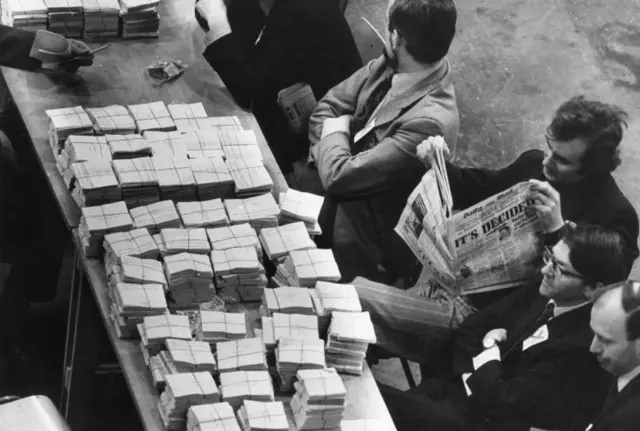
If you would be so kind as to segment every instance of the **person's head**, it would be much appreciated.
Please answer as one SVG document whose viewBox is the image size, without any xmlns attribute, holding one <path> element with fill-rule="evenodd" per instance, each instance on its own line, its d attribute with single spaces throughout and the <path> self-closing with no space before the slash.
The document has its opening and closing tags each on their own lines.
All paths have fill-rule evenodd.
<svg viewBox="0 0 640 431">
<path fill-rule="evenodd" d="M 558 306 L 568 306 L 580 304 L 593 298 L 595 292 L 601 289 L 606 285 L 624 280 L 626 276 L 626 267 L 623 257 L 623 241 L 617 232 L 605 230 L 598 226 L 586 225 L 580 225 L 573 227 L 567 224 L 562 239 L 552 248 L 545 249 L 544 264 L 542 271 L 543 278 L 539 290 L 541 295 L 554 300 Z"/>
<path fill-rule="evenodd" d="M 628 114 L 619 107 L 597 101 L 588 100 L 581 96 L 576 96 L 563 103 L 556 111 L 554 117 L 546 131 L 546 139 L 549 150 L 543 162 L 544 174 L 549 181 L 555 183 L 566 183 L 575 182 L 587 176 L 611 172 L 620 164 L 619 145 L 622 139 L 624 130 L 627 126 Z"/>
<path fill-rule="evenodd" d="M 594 337 L 590 349 L 596 356 L 599 362 L 604 369 L 616 376 L 624 375 L 640 365 L 640 282 L 630 280 L 610 286 L 596 298 L 591 314 L 591 327 L 594 333 Z"/>
<path fill-rule="evenodd" d="M 436 63 L 444 58 L 448 51 L 454 36 L 457 17 L 457 12 L 453 0 L 391 0 L 389 4 L 387 15 L 388 22 L 387 29 L 386 53 L 389 59 L 397 64 L 410 60 L 415 63 L 426 65 Z"/>
</svg>

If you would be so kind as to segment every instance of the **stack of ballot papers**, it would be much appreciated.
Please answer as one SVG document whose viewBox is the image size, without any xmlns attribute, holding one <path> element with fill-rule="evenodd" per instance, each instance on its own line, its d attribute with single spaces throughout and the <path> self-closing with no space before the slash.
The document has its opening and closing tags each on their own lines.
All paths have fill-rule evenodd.
<svg viewBox="0 0 640 431">
<path fill-rule="evenodd" d="M 289 426 L 284 407 L 283 402 L 257 402 L 245 400 L 242 406 L 237 413 L 238 420 L 243 431 L 289 431 Z"/>
<path fill-rule="evenodd" d="M 298 191 L 290 188 L 284 193 L 279 193 L 280 217 L 280 221 L 282 225 L 302 221 L 310 235 L 319 235 L 322 233 L 318 223 L 318 219 L 324 198 L 317 195 Z"/>
<path fill-rule="evenodd" d="M 314 305 L 315 311 L 318 316 L 319 327 L 321 336 L 325 335 L 328 329 L 331 319 L 332 312 L 336 311 L 351 312 L 361 312 L 362 310 L 360 301 L 356 290 L 353 285 L 330 283 L 331 282 L 317 281 L 315 289 L 308 289 Z"/>
<path fill-rule="evenodd" d="M 141 158 L 122 160 L 114 160 L 111 162 L 119 184 L 122 191 L 122 198 L 127 204 L 128 208 L 147 205 L 160 201 L 158 179 L 152 162 L 150 157 L 143 157 Z"/>
<path fill-rule="evenodd" d="M 117 177 L 112 168 L 111 161 L 101 160 L 92 160 L 92 161 L 72 163 L 71 169 L 74 180 L 71 181 L 70 188 L 74 199 L 78 206 L 93 206 L 116 202 L 122 200 L 122 192 Z"/>
<path fill-rule="evenodd" d="M 207 201 L 185 202 L 178 202 L 176 206 L 183 225 L 188 228 L 195 228 L 199 227 L 206 228 L 212 228 L 228 226 L 229 222 L 224 205 L 221 199 L 212 199 Z"/>
<path fill-rule="evenodd" d="M 197 405 L 216 403 L 220 401 L 220 395 L 218 389 L 212 376 L 209 372 L 198 372 L 194 373 L 185 373 L 173 374 L 165 376 L 166 382 L 165 391 L 161 394 L 158 407 L 166 429 L 168 431 L 183 431 L 186 427 L 186 417 L 189 407 Z"/>
<path fill-rule="evenodd" d="M 48 10 L 48 30 L 62 35 L 69 38 L 78 38 L 82 37 L 84 25 L 84 10 L 82 0 L 44 0 Z"/>
<path fill-rule="evenodd" d="M 167 305 L 163 286 L 159 284 L 145 284 L 117 283 L 110 290 L 110 295 L 112 300 L 110 316 L 115 325 L 116 331 L 120 338 L 131 338 L 138 336 L 137 325 L 143 322 L 145 316 L 161 315 L 167 312 Z"/>
<path fill-rule="evenodd" d="M 221 402 L 219 403 L 194 406 L 190 407 L 187 414 L 187 431 L 242 431 L 238 423 L 232 407 L 228 402 Z"/>
<path fill-rule="evenodd" d="M 90 108 L 85 109 L 92 121 L 95 132 L 100 135 L 108 134 L 110 135 L 135 135 L 136 125 L 134 120 L 127 109 L 121 105 L 111 105 L 106 107 Z M 88 0 L 93 2 L 100 1 L 106 1 L 104 0 Z M 135 136 L 139 137 L 140 135 Z"/>
<path fill-rule="evenodd" d="M 97 206 L 81 208 L 81 218 L 79 228 L 79 233 L 84 251 L 87 257 L 100 257 L 103 251 L 102 246 L 105 234 L 128 231 L 134 228 L 133 221 L 123 201 Z"/>
<path fill-rule="evenodd" d="M 82 0 L 84 11 L 84 25 L 83 38 L 86 40 L 114 37 L 118 36 L 119 26 L 120 5 L 118 0 Z"/>
<path fill-rule="evenodd" d="M 154 131 L 145 131 L 143 135 L 151 144 L 153 156 L 157 158 L 187 159 L 188 156 L 187 151 L 186 142 L 184 138 L 185 133 L 177 131 L 164 132 Z"/>
<path fill-rule="evenodd" d="M 269 228 L 263 228 L 259 235 L 260 241 L 270 261 L 275 265 L 282 264 L 291 251 L 313 249 L 317 247 L 315 243 L 311 238 L 308 233 L 303 222 L 297 222 L 291 224 Z"/>
<path fill-rule="evenodd" d="M 236 340 L 246 338 L 247 334 L 245 313 L 230 313 L 219 311 L 211 311 L 201 310 L 198 314 L 196 320 L 196 339 L 211 344 L 215 344 L 222 341 Z"/>
<path fill-rule="evenodd" d="M 364 358 L 369 344 L 376 342 L 376 337 L 373 325 L 368 312 L 363 312 L 359 313 L 334 311 L 332 315 L 331 323 L 329 327 L 328 336 L 326 347 L 326 356 L 327 366 L 334 367 L 340 372 L 359 375 L 362 374 Z"/>
<path fill-rule="evenodd" d="M 162 199 L 169 199 L 175 201 L 193 201 L 197 200 L 197 191 L 195 179 L 189 161 L 183 158 L 153 157 L 152 161 L 155 169 L 159 184 L 160 194 Z"/>
<path fill-rule="evenodd" d="M 279 287 L 271 289 L 265 289 L 262 298 L 262 306 L 267 316 L 271 316 L 273 313 L 298 314 L 315 315 L 312 299 L 309 293 L 309 289 L 296 287 Z"/>
<path fill-rule="evenodd" d="M 190 341 L 171 339 L 170 338 L 165 341 L 170 362 L 167 367 L 177 373 L 207 371 L 212 373 L 216 371 L 216 362 L 210 347 L 208 343 L 200 341 Z"/>
<path fill-rule="evenodd" d="M 273 182 L 261 159 L 255 157 L 246 159 L 228 158 L 225 160 L 235 184 L 235 195 L 239 198 L 244 198 L 263 194 L 271 191 L 273 187 Z"/>
<path fill-rule="evenodd" d="M 343 420 L 340 425 L 339 431 L 387 431 L 390 429 L 390 425 L 386 422 L 381 419 L 373 418 L 368 418 L 364 419 Z"/>
<path fill-rule="evenodd" d="M 144 259 L 128 256 L 122 256 L 120 260 L 120 264 L 106 268 L 107 275 L 109 279 L 109 284 L 114 285 L 118 283 L 153 284 L 160 284 L 166 292 L 168 288 L 163 266 L 161 262 L 151 259 Z"/>
<path fill-rule="evenodd" d="M 341 378 L 333 367 L 320 370 L 298 370 L 297 375 L 297 381 L 294 385 L 296 391 L 290 402 L 295 423 L 298 430 L 335 430 L 339 428 L 346 406 L 347 391 Z"/>
<path fill-rule="evenodd" d="M 49 119 L 49 123 L 48 127 L 49 133 L 49 141 L 55 155 L 59 153 L 62 149 L 68 136 L 73 135 L 94 135 L 93 126 L 90 118 L 82 106 L 47 110 L 45 111 Z"/>
<path fill-rule="evenodd" d="M 175 125 L 165 105 L 162 101 L 145 104 L 129 105 L 128 109 L 135 121 L 138 132 L 141 133 L 148 131 L 171 131 L 175 130 Z"/>
<path fill-rule="evenodd" d="M 179 125 L 178 120 L 182 120 L 200 118 L 207 118 L 207 114 L 203 105 L 200 101 L 196 103 L 186 104 L 172 104 L 166 105 L 177 127 Z"/>
<path fill-rule="evenodd" d="M 226 159 L 235 159 L 244 160 L 257 159 L 262 161 L 263 157 L 255 133 L 251 130 L 226 130 L 218 132 L 218 133 Z"/>
<path fill-rule="evenodd" d="M 141 206 L 131 209 L 130 213 L 134 223 L 135 228 L 147 228 L 151 235 L 158 233 L 163 229 L 168 228 L 174 228 L 181 227 L 181 221 L 174 203 L 170 200 L 165 200 L 145 206 Z"/>
<path fill-rule="evenodd" d="M 164 348 L 166 339 L 175 339 L 188 341 L 192 340 L 192 335 L 188 316 L 165 314 L 161 316 L 153 316 L 145 317 L 142 324 L 137 327 L 141 338 L 143 350 L 147 352 L 149 357 L 157 356 Z"/>
<path fill-rule="evenodd" d="M 293 384 L 298 370 L 322 369 L 325 368 L 325 359 L 324 342 L 320 339 L 294 339 L 285 337 L 279 340 L 276 350 L 276 359 L 280 390 L 287 392 L 293 390 Z"/>
<path fill-rule="evenodd" d="M 235 192 L 235 183 L 224 161 L 220 158 L 197 158 L 188 160 L 196 183 L 198 199 L 201 201 L 209 200 L 218 198 L 225 199 L 233 197 Z"/>
<path fill-rule="evenodd" d="M 267 359 L 267 363 L 270 365 L 275 364 L 275 350 L 277 346 L 277 340 L 275 339 L 273 317 L 261 316 L 261 336 L 265 350 Z"/>
<path fill-rule="evenodd" d="M 47 26 L 47 8 L 43 0 L 3 0 L 0 4 L 0 8 L 2 15 L 2 23 L 15 28 L 29 31 L 46 30 Z"/>
<path fill-rule="evenodd" d="M 150 143 L 139 134 L 113 135 L 107 134 L 106 139 L 111 151 L 111 158 L 114 160 L 129 159 L 145 157 L 150 157 L 153 155 Z"/>
<path fill-rule="evenodd" d="M 225 155 L 222 147 L 222 143 L 217 134 L 211 131 L 203 130 L 194 130 L 190 132 L 183 133 L 182 138 L 187 150 L 187 154 L 189 158 L 217 158 L 224 159 Z"/>
<path fill-rule="evenodd" d="M 260 371 L 243 371 L 221 372 L 220 377 L 220 393 L 223 401 L 228 402 L 234 409 L 238 409 L 247 400 L 268 402 L 274 400 L 274 391 L 272 381 L 268 371 L 262 370 Z"/>
<path fill-rule="evenodd" d="M 172 373 L 166 366 L 163 360 L 163 355 L 159 355 L 148 358 L 147 365 L 151 373 L 153 383 L 156 390 L 160 393 L 164 390 L 166 382 L 165 376 Z"/>
<path fill-rule="evenodd" d="M 217 117 L 189 117 L 180 119 L 176 124 L 179 131 L 186 132 L 197 130 L 202 130 L 212 132 L 235 131 L 242 131 L 243 129 L 239 118 L 235 116 L 221 116 Z"/>
<path fill-rule="evenodd" d="M 161 231 L 159 236 L 156 240 L 163 256 L 181 253 L 188 253 L 208 255 L 211 249 L 207 236 L 205 228 L 166 228 Z"/>
<path fill-rule="evenodd" d="M 104 258 L 106 267 L 119 265 L 123 256 L 137 257 L 143 259 L 158 259 L 160 252 L 155 242 L 147 229 L 136 229 L 126 232 L 118 232 L 105 235 L 103 244 L 105 252 Z"/>
<path fill-rule="evenodd" d="M 171 299 L 170 306 L 173 308 L 192 308 L 199 304 L 213 300 L 215 293 L 215 288 L 212 280 L 213 276 L 213 272 L 209 258 L 207 255 L 184 253 L 164 256 L 165 273 L 168 282 Z"/>
<path fill-rule="evenodd" d="M 274 337 L 277 343 L 283 338 L 307 340 L 319 339 L 318 322 L 316 316 L 312 315 L 293 314 L 273 313 L 272 317 Z"/>
<path fill-rule="evenodd" d="M 336 282 L 340 280 L 341 275 L 332 251 L 328 249 L 310 249 L 302 250 L 292 251 L 282 264 L 278 266 L 274 280 L 277 285 L 284 286 L 290 286 L 313 287 L 319 281 L 325 281 Z"/>
<path fill-rule="evenodd" d="M 259 240 L 258 235 L 253 227 L 247 223 L 221 227 L 207 229 L 207 234 L 213 251 L 214 250 L 225 250 L 240 247 L 254 247 L 260 261 L 262 261 L 263 255 L 263 250 Z"/>
<path fill-rule="evenodd" d="M 267 370 L 267 366 L 263 344 L 261 338 L 243 338 L 241 339 L 218 342 L 216 345 L 216 354 L 219 372 L 222 373 L 233 371 L 248 371 Z"/>
<path fill-rule="evenodd" d="M 217 288 L 222 291 L 225 296 L 229 296 L 245 302 L 256 301 L 260 301 L 267 282 L 264 268 L 260 262 L 256 251 L 254 247 L 240 247 L 221 250 L 212 250 L 211 255 L 211 259 L 215 276 L 215 283 Z"/>
<path fill-rule="evenodd" d="M 101 136 L 77 135 L 71 135 L 66 139 L 64 147 L 56 158 L 58 170 L 62 174 L 66 185 L 70 186 L 74 178 L 71 167 L 72 163 L 96 160 L 111 161 L 111 153 L 105 137 Z"/>
<path fill-rule="evenodd" d="M 158 11 L 159 0 L 120 0 L 121 9 L 120 13 L 122 20 L 122 37 L 125 39 L 143 37 L 158 37 L 159 33 L 160 17 Z"/>
<path fill-rule="evenodd" d="M 248 223 L 258 232 L 265 227 L 274 227 L 278 226 L 279 208 L 271 193 L 261 195 L 244 199 L 226 199 L 224 202 L 231 224 L 237 224 Z"/>
</svg>

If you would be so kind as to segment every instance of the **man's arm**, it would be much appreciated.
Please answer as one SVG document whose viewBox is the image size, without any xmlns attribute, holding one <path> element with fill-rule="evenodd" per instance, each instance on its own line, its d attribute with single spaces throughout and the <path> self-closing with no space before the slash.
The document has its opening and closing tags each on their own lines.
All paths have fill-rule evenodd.
<svg viewBox="0 0 640 431">
<path fill-rule="evenodd" d="M 0 24 L 0 65 L 15 68 L 26 70 L 38 70 L 41 66 L 41 61 L 35 59 L 30 57 L 30 52 L 35 40 L 36 32 L 28 31 L 17 29 Z"/>
</svg>

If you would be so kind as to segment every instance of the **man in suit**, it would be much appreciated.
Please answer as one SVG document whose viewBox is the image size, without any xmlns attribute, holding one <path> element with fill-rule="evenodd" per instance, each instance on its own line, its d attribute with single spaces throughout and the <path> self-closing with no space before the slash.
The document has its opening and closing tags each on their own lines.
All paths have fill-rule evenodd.
<svg viewBox="0 0 640 431">
<path fill-rule="evenodd" d="M 594 333 L 591 349 L 604 369 L 615 376 L 615 380 L 611 388 L 598 417 L 589 429 L 591 431 L 637 431 L 640 421 L 640 282 L 630 280 L 610 287 L 596 299 L 591 314 L 591 327 Z"/>
<path fill-rule="evenodd" d="M 199 0 L 195 6 L 201 23 L 206 32 L 204 57 L 218 74 L 238 104 L 243 108 L 252 110 L 284 174 L 291 172 L 293 162 L 307 155 L 308 147 L 306 132 L 296 133 L 291 129 L 277 102 L 279 92 L 295 84 L 308 83 L 318 101 L 329 89 L 346 78 L 363 65 L 349 28 L 336 0 Z"/>
<path fill-rule="evenodd" d="M 605 285 L 625 278 L 622 240 L 617 233 L 592 226 L 579 226 L 567 229 L 562 239 L 551 249 L 547 249 L 541 282 L 517 289 L 509 296 L 468 318 L 454 333 L 451 366 L 449 375 L 424 379 L 416 390 L 401 392 L 387 389 L 383 391 L 395 418 L 412 417 L 419 421 L 420 425 L 412 424 L 405 429 L 459 430 L 529 431 L 531 427 L 555 430 L 583 430 L 594 417 L 610 383 L 610 378 L 601 370 L 589 349 L 592 337 L 588 323 L 593 295 Z"/>
<path fill-rule="evenodd" d="M 349 281 L 358 275 L 385 281 L 395 268 L 379 269 L 386 256 L 385 251 L 398 239 L 393 230 L 407 198 L 424 173 L 425 168 L 415 154 L 417 145 L 429 136 L 444 135 L 453 148 L 457 140 L 459 118 L 449 62 L 445 58 L 454 36 L 457 13 L 453 0 L 395 0 L 388 10 L 388 36 L 384 55 L 374 60 L 328 92 L 311 115 L 309 130 L 311 166 L 303 167 L 317 172 L 325 197 L 324 217 L 321 226 L 331 244 L 344 281 Z"/>
</svg>

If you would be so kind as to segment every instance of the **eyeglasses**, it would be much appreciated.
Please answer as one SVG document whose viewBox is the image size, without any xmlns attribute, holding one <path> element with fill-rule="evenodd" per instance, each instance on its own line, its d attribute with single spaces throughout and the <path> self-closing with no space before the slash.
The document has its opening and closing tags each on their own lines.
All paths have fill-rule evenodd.
<svg viewBox="0 0 640 431">
<path fill-rule="evenodd" d="M 584 276 L 564 269 L 560 267 L 560 265 L 558 261 L 553 254 L 549 247 L 545 247 L 543 254 L 543 261 L 545 265 L 551 263 L 554 273 L 558 274 L 558 273 L 562 276 L 579 278 L 583 280 Z"/>
</svg>

